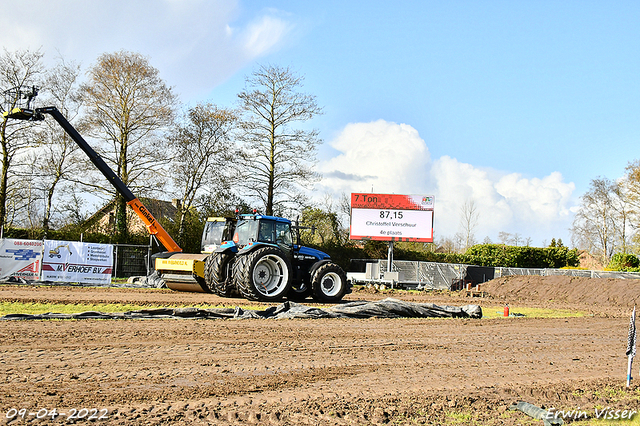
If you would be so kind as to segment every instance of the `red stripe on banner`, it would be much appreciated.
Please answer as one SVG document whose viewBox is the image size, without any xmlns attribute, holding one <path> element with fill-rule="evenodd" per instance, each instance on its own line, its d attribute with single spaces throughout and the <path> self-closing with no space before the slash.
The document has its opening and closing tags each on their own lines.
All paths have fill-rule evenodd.
<svg viewBox="0 0 640 426">
<path fill-rule="evenodd" d="M 409 210 L 433 210 L 434 196 L 387 194 L 351 193 L 351 208 L 357 208 L 380 209 Z"/>
<path fill-rule="evenodd" d="M 34 262 L 23 268 L 17 271 L 18 273 L 23 272 L 37 272 L 37 262 Z"/>
</svg>

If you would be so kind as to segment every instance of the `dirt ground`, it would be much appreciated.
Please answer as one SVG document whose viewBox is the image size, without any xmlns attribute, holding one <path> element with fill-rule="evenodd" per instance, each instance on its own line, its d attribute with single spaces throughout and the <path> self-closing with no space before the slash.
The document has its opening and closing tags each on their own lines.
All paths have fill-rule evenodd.
<svg viewBox="0 0 640 426">
<path fill-rule="evenodd" d="M 508 425 L 543 424 L 507 407 L 514 402 L 525 401 L 550 409 L 585 413 L 576 424 L 589 424 L 603 408 L 640 411 L 640 375 L 636 364 L 632 388 L 626 388 L 626 347 L 629 315 L 640 294 L 640 280 L 594 280 L 562 277 L 501 278 L 482 285 L 487 297 L 470 297 L 457 293 L 376 292 L 361 289 L 348 296 L 347 300 L 373 300 L 389 296 L 408 301 L 451 305 L 478 304 L 486 310 L 495 310 L 509 302 L 512 312 L 525 307 L 566 308 L 586 312 L 584 317 L 553 319 L 523 317 L 468 319 L 197 320 L 191 319 L 41 321 L 0 321 L 0 424 L 88 422 L 107 425 L 134 424 L 154 425 L 239 424 L 299 425 L 444 424 Z M 250 305 L 245 300 L 163 290 L 14 286 L 0 284 L 0 301 L 72 303 L 128 303 L 140 305 L 192 306 L 201 304 Z M 53 410 L 64 414 L 50 419 Z M 68 419 L 75 413 L 84 419 Z M 637 413 L 633 424 L 640 423 Z"/>
</svg>

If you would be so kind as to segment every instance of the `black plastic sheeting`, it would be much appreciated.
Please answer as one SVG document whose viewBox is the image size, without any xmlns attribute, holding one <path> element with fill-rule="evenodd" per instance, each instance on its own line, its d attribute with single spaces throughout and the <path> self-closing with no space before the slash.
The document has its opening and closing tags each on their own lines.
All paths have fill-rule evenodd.
<svg viewBox="0 0 640 426">
<path fill-rule="evenodd" d="M 537 420 L 543 420 L 544 426 L 563 425 L 564 423 L 563 419 L 557 418 L 551 412 L 551 414 L 547 411 L 534 405 L 523 401 L 521 401 L 509 407 L 509 410 L 518 410 Z"/>
<path fill-rule="evenodd" d="M 11 314 L 4 316 L 0 320 L 84 319 L 147 319 L 170 318 L 217 319 L 308 319 L 331 318 L 429 318 L 433 317 L 444 318 L 482 318 L 482 311 L 479 305 L 469 305 L 458 307 L 414 303 L 388 298 L 383 300 L 373 302 L 359 301 L 336 305 L 328 308 L 318 308 L 288 301 L 276 306 L 261 311 L 253 310 L 246 310 L 239 307 L 231 308 L 202 309 L 196 308 L 170 308 L 148 309 L 118 313 L 105 313 L 92 311 L 73 314 L 50 313 L 38 314 Z"/>
</svg>

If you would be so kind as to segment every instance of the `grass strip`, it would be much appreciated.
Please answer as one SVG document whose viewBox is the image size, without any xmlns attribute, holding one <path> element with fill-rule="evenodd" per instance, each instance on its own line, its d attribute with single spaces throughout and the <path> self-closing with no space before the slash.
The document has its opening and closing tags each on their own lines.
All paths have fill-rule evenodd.
<svg viewBox="0 0 640 426">
<path fill-rule="evenodd" d="M 34 302 L 30 303 L 14 302 L 0 302 L 0 316 L 4 316 L 10 314 L 25 314 L 36 315 L 34 314 L 52 313 L 73 314 L 90 311 L 96 311 L 105 313 L 135 311 L 146 309 L 173 308 L 185 308 L 186 306 L 137 305 L 131 304 L 85 304 L 87 303 L 75 304 L 47 303 Z M 209 305 L 196 305 L 191 307 L 203 309 L 235 308 L 235 306 Z M 249 310 L 256 310 L 265 309 L 265 307 L 253 305 L 254 306 L 241 306 L 242 309 Z"/>
<path fill-rule="evenodd" d="M 528 318 L 566 318 L 583 317 L 589 315 L 585 312 L 566 309 L 535 308 L 525 307 L 516 307 L 510 306 L 510 314 L 517 317 L 517 314 L 521 314 Z M 504 307 L 502 306 L 490 306 L 486 307 L 482 306 L 483 318 L 494 318 L 503 317 Z"/>
</svg>

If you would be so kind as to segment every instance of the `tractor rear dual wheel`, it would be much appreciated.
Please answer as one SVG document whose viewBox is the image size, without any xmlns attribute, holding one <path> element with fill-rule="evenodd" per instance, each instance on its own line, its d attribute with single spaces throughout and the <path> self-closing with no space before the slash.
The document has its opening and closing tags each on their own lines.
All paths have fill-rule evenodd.
<svg viewBox="0 0 640 426">
<path fill-rule="evenodd" d="M 271 245 L 237 257 L 233 267 L 233 273 L 235 285 L 242 296 L 250 300 L 266 301 L 270 302 L 279 300 L 285 297 L 291 288 L 292 269 L 290 261 L 282 250 Z"/>
<path fill-rule="evenodd" d="M 231 297 L 235 290 L 232 279 L 228 275 L 228 266 L 233 256 L 228 253 L 213 253 L 208 256 L 205 262 L 205 281 L 208 288 L 217 295 L 224 297 Z"/>
</svg>

